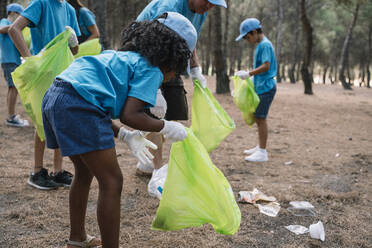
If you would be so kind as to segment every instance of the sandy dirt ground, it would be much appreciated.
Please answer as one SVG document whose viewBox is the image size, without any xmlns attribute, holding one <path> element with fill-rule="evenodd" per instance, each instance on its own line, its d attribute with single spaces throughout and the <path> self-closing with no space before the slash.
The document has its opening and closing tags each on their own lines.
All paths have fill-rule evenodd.
<svg viewBox="0 0 372 248">
<path fill-rule="evenodd" d="M 356 88 L 352 91 L 344 91 L 341 86 L 331 85 L 314 85 L 314 96 L 303 95 L 303 84 L 281 83 L 278 87 L 277 95 L 272 106 L 269 118 L 269 163 L 245 163 L 243 150 L 255 146 L 257 142 L 256 127 L 250 128 L 245 125 L 238 110 L 229 94 L 215 96 L 235 122 L 236 128 L 211 155 L 212 160 L 228 179 L 236 196 L 241 190 L 252 190 L 256 187 L 265 193 L 276 197 L 282 207 L 277 217 L 270 217 L 259 213 L 258 209 L 248 204 L 239 204 L 242 215 L 240 230 L 234 236 L 226 236 L 215 233 L 212 227 L 207 224 L 202 227 L 170 232 L 151 231 L 150 227 L 158 205 L 158 200 L 147 195 L 147 185 L 149 177 L 137 176 L 135 167 L 136 161 L 124 143 L 117 143 L 118 160 L 124 175 L 124 184 L 121 202 L 121 224 L 120 247 L 232 247 L 236 248 L 251 247 L 372 247 L 372 175 L 372 89 Z M 60 189 L 48 192 L 36 190 L 25 183 L 33 166 L 33 143 L 34 127 L 18 128 L 7 127 L 4 122 L 6 117 L 6 85 L 1 77 L 0 85 L 0 247 L 64 247 L 69 234 L 68 189 Z M 320 220 L 324 223 L 326 234 L 326 242 L 314 240 L 307 234 L 297 236 L 284 228 L 284 226 L 294 224 L 307 226 Z M 89 199 L 86 222 L 87 234 L 100 235 L 96 219 L 96 205 L 98 186 L 94 180 Z M 316 217 L 294 217 L 287 209 L 289 201 L 307 200 L 315 206 Z M 45 155 L 45 167 L 52 169 L 52 153 L 49 149 Z M 65 157 L 64 168 L 73 172 L 72 163 Z M 192 90 L 191 82 L 187 80 L 188 97 L 191 104 Z M 26 115 L 19 101 L 16 109 L 22 116 Z M 215 80 L 209 77 L 209 86 L 214 93 Z M 169 154 L 169 143 L 164 152 Z M 289 166 L 284 163 L 292 161 Z"/>
</svg>

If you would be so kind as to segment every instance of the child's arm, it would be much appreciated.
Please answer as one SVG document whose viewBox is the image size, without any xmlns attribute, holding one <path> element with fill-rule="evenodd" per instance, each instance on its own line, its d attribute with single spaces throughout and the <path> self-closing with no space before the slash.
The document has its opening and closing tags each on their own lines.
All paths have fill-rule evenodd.
<svg viewBox="0 0 372 248">
<path fill-rule="evenodd" d="M 249 72 L 249 75 L 252 76 L 260 74 L 267 72 L 270 68 L 270 63 L 268 62 L 266 62 L 264 63 L 260 66 L 253 70 Z"/>
<path fill-rule="evenodd" d="M 5 25 L 7 26 L 1 26 L 0 29 L 0 34 L 4 34 L 8 33 L 8 28 L 9 30 L 10 25 Z"/>
<path fill-rule="evenodd" d="M 32 56 L 28 48 L 27 47 L 26 43 L 22 34 L 22 30 L 31 22 L 28 19 L 22 16 L 19 16 L 15 21 L 9 28 L 8 33 L 12 40 L 22 57 L 28 57 Z"/>
<path fill-rule="evenodd" d="M 154 132 L 159 132 L 164 135 L 164 138 L 169 140 L 172 142 L 181 141 L 186 138 L 187 134 L 185 127 L 181 124 L 175 121 L 159 120 L 152 118 L 145 113 L 144 110 L 146 103 L 136 98 L 132 97 L 128 97 L 124 106 L 120 117 L 120 121 L 124 124 L 138 130 Z"/>
<path fill-rule="evenodd" d="M 128 97 L 124 106 L 120 117 L 120 121 L 124 124 L 138 130 L 154 132 L 158 132 L 162 130 L 164 126 L 164 121 L 152 118 L 145 113 L 144 110 L 146 103 L 136 98 L 132 97 Z"/>
</svg>

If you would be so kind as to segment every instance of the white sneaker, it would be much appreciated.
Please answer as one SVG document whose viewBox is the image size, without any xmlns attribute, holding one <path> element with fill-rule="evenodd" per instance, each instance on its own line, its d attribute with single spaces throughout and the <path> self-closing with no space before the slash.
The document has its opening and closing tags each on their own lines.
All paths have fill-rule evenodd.
<svg viewBox="0 0 372 248">
<path fill-rule="evenodd" d="M 257 144 L 257 146 L 251 149 L 245 150 L 244 149 L 244 154 L 250 155 L 251 154 L 252 154 L 258 150 L 259 146 Z"/>
<path fill-rule="evenodd" d="M 268 156 L 266 150 L 260 149 L 258 150 L 251 155 L 246 157 L 245 158 L 246 161 L 255 162 L 264 162 L 268 161 Z"/>
<path fill-rule="evenodd" d="M 16 127 L 24 127 L 29 126 L 29 124 L 27 120 L 22 119 L 19 115 L 16 115 L 14 116 L 10 119 L 6 119 L 6 125 Z"/>
<path fill-rule="evenodd" d="M 153 197 L 157 197 L 160 201 L 162 194 L 163 190 L 165 181 L 167 176 L 168 168 L 168 164 L 165 164 L 164 166 L 159 169 L 155 169 L 151 178 L 148 185 L 148 191 L 149 195 Z"/>
<path fill-rule="evenodd" d="M 137 171 L 143 173 L 148 174 L 152 174 L 154 169 L 154 165 L 153 162 L 152 162 L 148 164 L 143 164 L 140 162 L 138 162 L 136 166 L 137 167 Z"/>
</svg>

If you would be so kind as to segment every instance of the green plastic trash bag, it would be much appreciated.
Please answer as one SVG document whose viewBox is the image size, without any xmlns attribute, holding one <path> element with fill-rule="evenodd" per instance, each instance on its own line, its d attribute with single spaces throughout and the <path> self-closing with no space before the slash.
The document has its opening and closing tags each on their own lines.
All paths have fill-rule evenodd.
<svg viewBox="0 0 372 248">
<path fill-rule="evenodd" d="M 222 173 L 212 162 L 205 148 L 196 137 L 191 130 L 187 128 L 187 137 L 184 141 L 173 143 L 170 154 L 168 166 L 168 172 L 159 206 L 151 228 L 154 230 L 160 230 L 167 231 L 200 226 L 206 223 L 210 223 L 213 227 L 215 231 L 222 234 L 231 235 L 237 232 L 240 226 L 241 216 L 240 210 L 235 200 L 233 192 L 229 183 Z"/>
<path fill-rule="evenodd" d="M 235 124 L 234 122 L 218 102 L 208 88 L 202 88 L 199 82 L 197 80 L 193 83 L 195 84 L 193 96 L 192 101 L 192 110 L 191 117 L 192 123 L 191 128 L 194 134 L 205 147 L 208 152 L 210 152 L 217 148 L 221 141 L 225 139 L 235 128 Z"/>
<path fill-rule="evenodd" d="M 28 48 L 30 48 L 31 42 L 31 37 L 30 28 L 26 27 L 22 30 L 22 34 L 26 44 Z"/>
<path fill-rule="evenodd" d="M 71 34 L 70 31 L 66 30 L 53 39 L 50 43 L 35 56 L 30 57 L 12 73 L 13 80 L 21 99 L 27 113 L 32 120 L 36 128 L 37 133 L 41 140 L 45 140 L 45 136 L 43 128 L 41 105 L 44 94 L 53 82 L 55 77 L 68 67 L 72 62 L 74 58 L 68 46 L 68 40 Z"/>
<path fill-rule="evenodd" d="M 83 56 L 96 55 L 100 53 L 102 48 L 98 38 L 94 39 L 92 39 L 87 41 L 80 44 L 79 45 L 79 49 L 78 53 L 74 56 L 75 58 L 75 59 Z"/>
<path fill-rule="evenodd" d="M 244 121 L 250 126 L 252 126 L 255 122 L 254 118 L 254 114 L 258 105 L 259 105 L 260 100 L 254 89 L 254 86 L 252 82 L 249 78 L 245 80 L 243 80 L 237 76 L 233 77 L 234 88 L 233 99 L 235 103 L 238 107 L 242 113 Z"/>
</svg>

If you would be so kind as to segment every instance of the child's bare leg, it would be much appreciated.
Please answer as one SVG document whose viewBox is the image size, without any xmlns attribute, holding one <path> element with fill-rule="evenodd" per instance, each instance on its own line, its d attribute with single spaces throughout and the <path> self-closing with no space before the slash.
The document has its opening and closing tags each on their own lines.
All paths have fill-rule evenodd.
<svg viewBox="0 0 372 248">
<path fill-rule="evenodd" d="M 76 241 L 80 242 L 86 240 L 85 224 L 85 220 L 87 204 L 90 187 L 93 178 L 92 174 L 88 168 L 83 162 L 79 156 L 71 156 L 70 158 L 74 164 L 75 170 L 75 175 L 73 179 L 72 183 L 70 187 L 69 197 L 70 219 L 71 228 L 70 235 L 70 240 Z"/>
<path fill-rule="evenodd" d="M 266 119 L 259 118 L 255 118 L 256 124 L 257 122 L 258 129 L 258 133 L 259 147 L 262 149 L 266 149 L 267 142 L 268 136 L 268 127 Z"/>
<path fill-rule="evenodd" d="M 36 131 L 35 130 L 35 134 L 34 151 L 34 173 L 36 173 L 40 171 L 43 167 L 43 161 L 45 146 L 45 141 L 41 141 Z"/>
<path fill-rule="evenodd" d="M 62 169 L 62 164 L 63 160 L 60 149 L 55 149 L 54 152 L 54 172 L 55 174 L 61 171 Z"/>
<path fill-rule="evenodd" d="M 103 247 L 110 247 L 114 248 L 118 247 L 119 241 L 120 217 L 120 200 L 123 181 L 123 177 L 117 161 L 115 148 L 110 148 L 112 149 L 100 150 L 80 155 L 80 157 L 84 163 L 89 169 L 93 175 L 97 178 L 99 186 L 99 193 L 97 211 L 97 217 L 100 230 Z"/>
<path fill-rule="evenodd" d="M 154 166 L 154 168 L 157 169 L 161 168 L 163 166 L 162 161 L 162 154 L 163 142 L 163 138 L 162 134 L 158 133 L 151 133 L 145 137 L 152 142 L 157 145 L 158 149 L 156 150 L 149 149 L 151 150 L 149 151 L 153 154 L 154 158 L 153 160 Z"/>
</svg>

